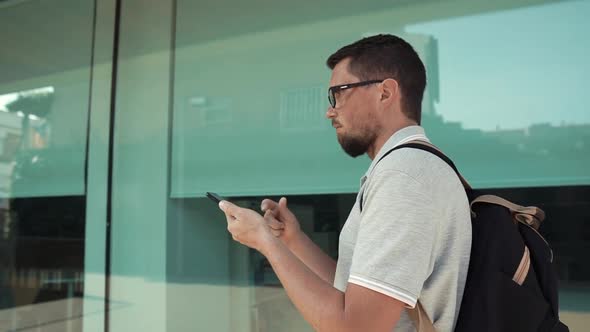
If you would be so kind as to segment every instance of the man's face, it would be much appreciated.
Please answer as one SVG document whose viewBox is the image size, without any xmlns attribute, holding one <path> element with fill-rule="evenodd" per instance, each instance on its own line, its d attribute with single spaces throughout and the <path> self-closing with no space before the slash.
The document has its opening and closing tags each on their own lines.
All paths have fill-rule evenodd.
<svg viewBox="0 0 590 332">
<path fill-rule="evenodd" d="M 370 146 L 375 142 L 380 126 L 376 118 L 377 96 L 376 85 L 370 85 L 344 90 L 336 93 L 336 108 L 329 107 L 325 116 L 332 121 L 332 124 L 336 131 L 338 141 L 345 152 L 351 156 L 356 157 L 366 153 Z M 331 86 L 360 82 L 360 79 L 349 72 L 348 69 L 349 59 L 345 59 L 337 64 L 333 70 L 329 85 Z"/>
</svg>

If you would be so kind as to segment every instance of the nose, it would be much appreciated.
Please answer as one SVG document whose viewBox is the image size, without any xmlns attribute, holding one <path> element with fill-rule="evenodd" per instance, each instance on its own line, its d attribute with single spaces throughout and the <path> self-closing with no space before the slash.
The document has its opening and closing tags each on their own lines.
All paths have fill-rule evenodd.
<svg viewBox="0 0 590 332">
<path fill-rule="evenodd" d="M 336 113 L 335 109 L 330 106 L 328 106 L 328 108 L 326 112 L 326 118 L 331 119 L 336 117 Z"/>
</svg>

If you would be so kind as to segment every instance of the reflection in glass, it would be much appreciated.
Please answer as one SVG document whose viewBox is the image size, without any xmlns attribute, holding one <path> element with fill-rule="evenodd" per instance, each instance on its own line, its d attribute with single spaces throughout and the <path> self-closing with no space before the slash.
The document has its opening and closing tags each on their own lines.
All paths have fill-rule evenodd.
<svg viewBox="0 0 590 332">
<path fill-rule="evenodd" d="M 44 87 L 0 96 L 0 191 L 0 296 L 0 326 L 6 326 L 14 329 L 33 328 L 46 325 L 56 321 L 62 321 L 62 326 L 72 331 L 80 329 L 80 324 L 71 318 L 80 316 L 83 285 L 84 230 L 84 196 L 21 198 L 11 192 L 19 192 L 22 179 L 41 178 L 50 175 L 47 164 L 51 162 L 44 151 L 51 145 L 51 125 L 47 117 L 52 109 L 55 91 L 53 87 Z"/>
<path fill-rule="evenodd" d="M 0 115 L 0 331 L 81 331 L 82 297 L 84 288 L 85 218 L 85 172 L 89 93 L 94 1 L 57 0 L 53 1 L 0 1 Z"/>
<path fill-rule="evenodd" d="M 20 121 L 17 134 L 10 128 L 1 128 L 0 137 L 5 137 L 2 153 L 2 159 L 13 162 L 10 177 L 10 190 L 7 194 L 15 196 L 12 192 L 12 188 L 19 192 L 18 188 L 23 178 L 44 177 L 48 173 L 47 164 L 47 157 L 43 150 L 49 147 L 51 136 L 51 125 L 47 118 L 52 108 L 54 97 L 54 87 L 48 87 L 0 96 L 12 100 L 5 104 L 3 110 L 13 117 L 12 122 Z"/>
<path fill-rule="evenodd" d="M 409 33 L 430 35 L 436 42 L 435 76 L 436 96 L 431 102 L 423 121 L 433 140 L 453 157 L 467 178 L 476 186 L 485 188 L 571 185 L 590 184 L 590 114 L 585 96 L 590 86 L 587 79 L 590 72 L 590 41 L 586 36 L 589 25 L 584 13 L 590 11 L 590 1 L 565 1 L 502 11 L 485 12 L 471 15 L 446 17 L 410 24 L 405 28 Z"/>
<path fill-rule="evenodd" d="M 367 158 L 351 160 L 341 152 L 330 124 L 324 117 L 329 72 L 323 64 L 327 56 L 344 44 L 378 32 L 398 34 L 410 41 L 426 64 L 429 80 L 423 104 L 423 123 L 430 138 L 454 159 L 461 171 L 475 187 L 487 189 L 520 202 L 538 205 L 549 213 L 542 230 L 554 246 L 562 286 L 560 290 L 564 320 L 573 330 L 590 322 L 589 272 L 584 259 L 589 244 L 588 185 L 590 181 L 590 117 L 585 96 L 588 89 L 590 41 L 586 36 L 590 1 L 564 1 L 539 4 L 521 1 L 490 4 L 484 1 L 460 2 L 433 2 L 403 6 L 362 3 L 354 10 L 346 6 L 321 10 L 330 3 L 309 4 L 305 17 L 292 14 L 297 11 L 288 3 L 266 3 L 264 15 L 251 7 L 239 13 L 212 5 L 203 7 L 203 2 L 179 1 L 175 35 L 170 190 L 167 259 L 169 287 L 180 285 L 188 292 L 168 292 L 169 330 L 174 330 L 176 322 L 231 331 L 310 331 L 290 302 L 264 258 L 228 239 L 222 225 L 224 217 L 201 195 L 208 190 L 233 198 L 236 203 L 258 210 L 260 200 L 267 195 L 286 195 L 300 204 L 295 214 L 312 225 L 305 230 L 326 250 L 337 246 L 337 233 L 354 201 L 360 178 L 368 165 Z M 188 303 L 198 308 L 197 313 L 181 309 Z M 228 82 L 249 82 L 236 88 L 228 88 Z M 335 230 L 323 233 L 322 227 Z"/>
</svg>

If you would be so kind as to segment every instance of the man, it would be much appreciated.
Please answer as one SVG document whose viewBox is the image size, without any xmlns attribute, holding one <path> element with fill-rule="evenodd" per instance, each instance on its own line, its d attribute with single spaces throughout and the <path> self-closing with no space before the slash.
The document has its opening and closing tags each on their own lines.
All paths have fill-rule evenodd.
<svg viewBox="0 0 590 332">
<path fill-rule="evenodd" d="M 286 198 L 281 198 L 278 203 L 267 199 L 261 203 L 264 216 L 222 200 L 220 207 L 226 214 L 229 229 L 234 239 L 261 252 L 269 261 L 293 303 L 308 322 L 318 331 L 416 331 L 405 309 L 416 307 L 418 299 L 437 331 L 452 331 L 458 314 L 468 267 L 471 242 L 471 230 L 469 204 L 460 180 L 446 163 L 428 152 L 409 148 L 396 150 L 377 163 L 382 156 L 395 146 L 413 140 L 428 141 L 420 125 L 421 103 L 426 82 L 424 66 L 413 48 L 401 38 L 390 35 L 379 35 L 366 38 L 344 47 L 328 58 L 327 64 L 332 71 L 329 93 L 330 106 L 326 115 L 331 120 L 341 146 L 352 158 L 366 153 L 373 161 L 362 180 L 359 194 L 340 235 L 338 263 L 334 262 L 301 231 L 296 218 L 288 209 Z"/>
</svg>

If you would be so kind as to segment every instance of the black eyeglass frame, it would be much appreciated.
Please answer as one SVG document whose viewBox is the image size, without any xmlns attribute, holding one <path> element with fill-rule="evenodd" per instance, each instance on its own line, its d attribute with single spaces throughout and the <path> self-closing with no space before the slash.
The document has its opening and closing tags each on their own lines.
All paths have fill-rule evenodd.
<svg viewBox="0 0 590 332">
<path fill-rule="evenodd" d="M 336 108 L 336 101 L 335 94 L 338 92 L 349 89 L 362 86 L 379 83 L 383 82 L 385 80 L 367 80 L 369 81 L 364 81 L 333 86 L 328 88 L 328 100 L 332 108 Z"/>
</svg>

